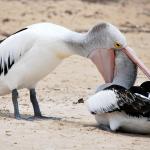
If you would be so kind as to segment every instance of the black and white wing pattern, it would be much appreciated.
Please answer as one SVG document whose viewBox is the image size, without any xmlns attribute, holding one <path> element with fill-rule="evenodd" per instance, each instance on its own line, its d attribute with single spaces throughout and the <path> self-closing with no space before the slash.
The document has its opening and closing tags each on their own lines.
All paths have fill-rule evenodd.
<svg viewBox="0 0 150 150">
<path fill-rule="evenodd" d="M 90 112 L 94 114 L 101 113 L 108 113 L 116 111 L 123 111 L 130 116 L 141 117 L 139 116 L 148 117 L 150 116 L 150 99 L 146 98 L 144 97 L 146 96 L 141 96 L 140 94 L 136 94 L 132 93 L 128 90 L 118 85 L 113 85 L 100 92 L 91 97 L 88 101 L 88 105 Z"/>
<path fill-rule="evenodd" d="M 33 42 L 32 38 L 32 34 L 29 30 L 28 32 L 28 28 L 25 28 L 18 31 L 7 38 L 0 41 L 0 76 L 5 76 L 8 72 L 11 67 L 29 50 L 32 46 Z"/>
</svg>

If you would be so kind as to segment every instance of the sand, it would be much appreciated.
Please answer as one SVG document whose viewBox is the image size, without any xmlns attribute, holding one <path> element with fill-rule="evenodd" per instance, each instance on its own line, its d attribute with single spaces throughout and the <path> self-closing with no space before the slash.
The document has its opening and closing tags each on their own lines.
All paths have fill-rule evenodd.
<svg viewBox="0 0 150 150">
<path fill-rule="evenodd" d="M 37 120 L 33 121 L 17 120 L 13 118 L 13 108 L 11 99 L 11 95 L 8 95 L 0 97 L 0 150 L 82 150 L 132 150 L 150 150 L 150 136 L 134 134 L 120 133 L 110 133 L 97 128 L 94 118 L 87 110 L 85 103 L 77 103 L 79 99 L 83 98 L 84 102 L 89 96 L 93 94 L 96 87 L 104 82 L 94 65 L 93 65 L 90 60 L 75 55 L 66 59 L 49 75 L 39 82 L 37 89 L 38 97 L 42 113 L 47 116 L 51 116 L 53 119 L 45 120 Z M 128 45 L 132 47 L 147 66 L 150 67 L 150 0 L 90 0 L 54 0 L 19 0 L 0 0 L 0 39 L 4 38 L 14 32 L 28 25 L 39 22 L 52 22 L 66 27 L 76 31 L 84 32 L 97 23 L 101 21 L 108 21 L 119 27 L 122 32 L 124 32 L 128 42 Z M 20 97 L 19 104 L 21 114 L 26 117 L 33 115 L 32 107 L 29 98 L 28 90 L 24 89 L 19 91 Z M 139 71 L 136 85 L 148 79 Z"/>
</svg>

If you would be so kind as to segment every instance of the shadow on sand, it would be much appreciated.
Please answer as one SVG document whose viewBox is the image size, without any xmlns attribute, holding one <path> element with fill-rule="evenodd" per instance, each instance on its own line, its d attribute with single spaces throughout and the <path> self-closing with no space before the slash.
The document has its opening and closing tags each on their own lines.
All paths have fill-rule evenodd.
<svg viewBox="0 0 150 150">
<path fill-rule="evenodd" d="M 124 132 L 126 131 L 119 129 L 121 130 L 113 131 L 109 130 L 111 129 L 108 130 L 104 128 L 97 125 L 95 125 L 95 129 L 96 128 L 103 131 L 110 133 L 119 135 L 124 136 L 135 137 L 139 137 L 150 138 L 150 134 L 140 134 L 136 133 Z"/>
<path fill-rule="evenodd" d="M 18 120 L 23 120 L 32 121 L 37 120 L 35 121 L 39 120 L 37 121 L 44 120 L 58 120 L 58 121 L 62 119 L 61 117 L 52 117 L 42 116 L 41 118 L 35 117 L 31 115 L 26 114 L 22 114 L 20 119 L 17 119 Z M 15 119 L 17 118 L 14 117 L 14 113 L 10 113 L 8 110 L 0 110 L 0 117 L 8 118 Z"/>
<path fill-rule="evenodd" d="M 115 134 L 123 136 L 135 137 L 139 137 L 150 138 L 150 135 L 148 134 L 136 134 L 124 132 L 122 130 L 115 132 L 109 131 L 111 130 L 106 130 L 103 128 L 102 128 L 95 124 L 82 122 L 77 121 L 76 122 L 74 117 L 69 118 L 65 117 L 49 117 L 45 116 L 42 118 L 33 118 L 33 116 L 26 114 L 21 115 L 22 119 L 21 117 L 22 120 L 32 121 L 36 120 L 37 121 L 50 120 L 57 121 L 61 122 L 65 124 L 70 124 L 70 126 L 78 126 L 85 127 L 85 130 L 87 127 L 89 132 L 89 127 L 91 127 L 90 131 L 92 132 L 94 130 L 100 129 L 99 130 L 113 134 Z M 14 116 L 14 114 L 9 112 L 10 111 L 4 110 L 0 110 L 0 117 L 15 119 Z"/>
</svg>

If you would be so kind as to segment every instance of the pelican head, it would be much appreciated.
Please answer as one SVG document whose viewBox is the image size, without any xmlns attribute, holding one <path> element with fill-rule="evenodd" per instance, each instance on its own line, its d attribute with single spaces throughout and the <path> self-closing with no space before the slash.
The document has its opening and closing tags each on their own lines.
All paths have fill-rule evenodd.
<svg viewBox="0 0 150 150">
<path fill-rule="evenodd" d="M 102 75 L 106 83 L 108 83 L 112 82 L 115 76 L 115 60 L 116 56 L 115 52 L 118 51 L 122 52 L 135 64 L 150 78 L 150 71 L 145 66 L 139 59 L 132 48 L 128 47 L 126 39 L 124 35 L 120 32 L 118 28 L 113 25 L 109 23 L 101 23 L 91 28 L 87 34 L 87 45 L 89 49 L 90 47 L 90 51 L 88 56 L 93 62 L 95 64 Z"/>
</svg>

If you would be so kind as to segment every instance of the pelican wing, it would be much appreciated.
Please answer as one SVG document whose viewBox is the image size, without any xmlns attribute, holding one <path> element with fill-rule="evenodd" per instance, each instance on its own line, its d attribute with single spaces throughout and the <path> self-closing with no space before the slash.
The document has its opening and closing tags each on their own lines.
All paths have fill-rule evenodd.
<svg viewBox="0 0 150 150">
<path fill-rule="evenodd" d="M 111 89 L 115 92 L 117 99 L 117 103 L 119 107 L 120 110 L 126 112 L 128 115 L 136 117 L 141 117 L 141 116 L 145 117 L 149 117 L 150 115 L 150 99 L 149 99 L 143 95 L 137 93 L 133 93 L 129 91 L 131 90 L 126 90 L 126 89 L 120 86 L 116 85 L 114 85 L 107 89 Z"/>
<path fill-rule="evenodd" d="M 18 31 L 7 38 L 3 40 L 0 41 L 0 76 L 5 76 L 13 65 L 28 51 L 29 51 L 33 44 L 33 37 L 32 32 L 27 29 L 29 28 L 25 28 L 23 29 Z"/>
<path fill-rule="evenodd" d="M 138 94 L 134 94 L 134 99 L 130 99 L 130 103 L 128 100 L 127 101 L 125 97 L 124 102 L 126 102 L 122 105 L 121 106 L 118 102 L 118 106 L 119 105 L 121 110 L 125 111 L 128 115 L 138 117 L 142 117 L 140 116 L 146 117 L 150 117 L 150 100 L 148 99 L 144 96 Z"/>
</svg>

